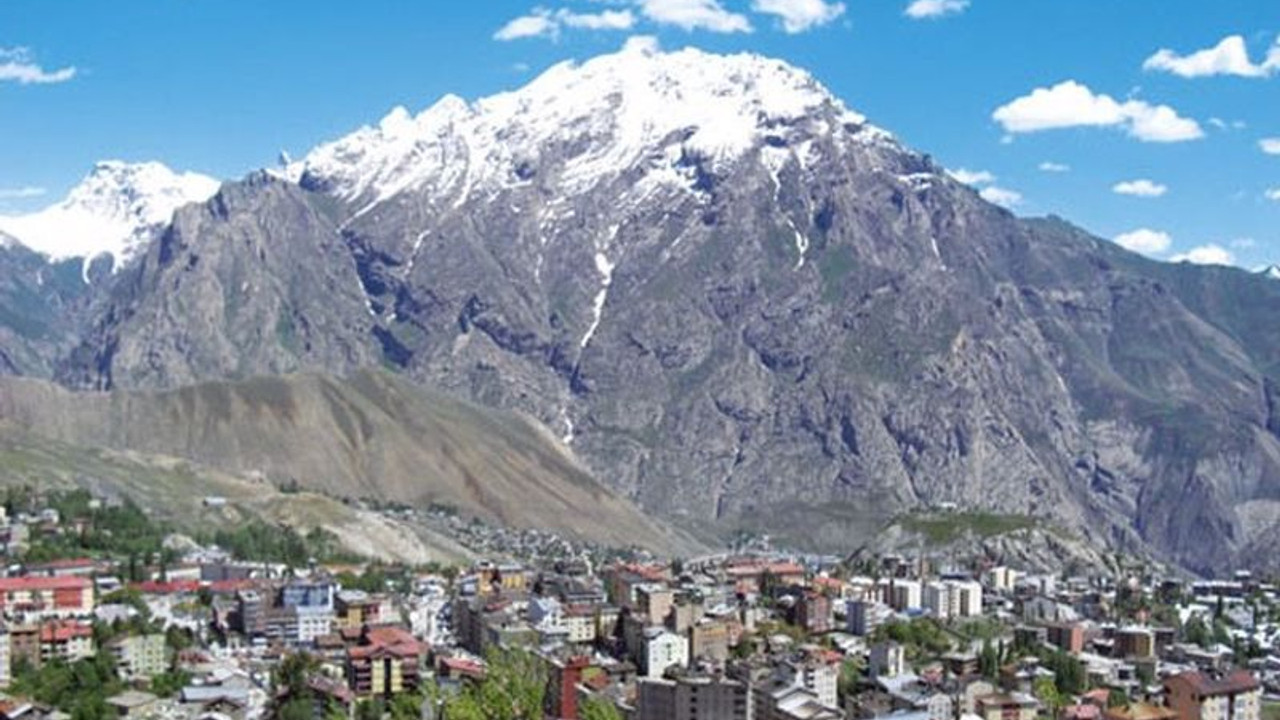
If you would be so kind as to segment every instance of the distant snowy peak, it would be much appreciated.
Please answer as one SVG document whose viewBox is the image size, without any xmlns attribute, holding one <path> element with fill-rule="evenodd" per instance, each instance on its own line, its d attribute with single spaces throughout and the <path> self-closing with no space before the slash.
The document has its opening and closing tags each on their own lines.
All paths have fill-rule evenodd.
<svg viewBox="0 0 1280 720">
<path fill-rule="evenodd" d="M 833 133 L 854 126 L 863 140 L 888 140 L 888 134 L 865 124 L 865 118 L 848 110 L 808 73 L 782 62 L 751 54 L 715 55 L 692 49 L 663 53 L 651 39 L 631 39 L 622 51 L 580 63 L 566 62 L 555 65 L 523 88 L 470 103 L 450 95 L 416 116 L 398 107 L 379 123 L 317 148 L 287 168 L 284 174 L 306 185 L 365 203 L 365 209 L 407 190 L 426 189 L 434 202 L 460 205 L 475 189 L 492 189 L 521 184 L 537 172 L 542 153 L 553 152 L 564 161 L 557 169 L 560 186 L 569 191 L 592 185 L 675 146 L 717 165 L 736 159 L 760 143 L 774 129 L 808 118 L 832 120 L 823 129 Z"/>
<path fill-rule="evenodd" d="M 215 179 L 195 173 L 176 173 L 160 163 L 152 162 L 132 164 L 116 161 L 102 161 L 62 201 L 37 212 L 20 216 L 0 217 L 0 232 L 11 235 L 24 245 L 55 260 L 79 257 L 89 259 L 105 253 L 115 257 L 117 267 L 125 263 L 145 245 L 156 227 L 167 224 L 177 208 L 190 203 L 205 201 L 217 192 L 220 183 Z"/>
<path fill-rule="evenodd" d="M 1275 280 L 1280 280 L 1280 265 L 1273 264 L 1257 269 L 1256 274 Z"/>
</svg>

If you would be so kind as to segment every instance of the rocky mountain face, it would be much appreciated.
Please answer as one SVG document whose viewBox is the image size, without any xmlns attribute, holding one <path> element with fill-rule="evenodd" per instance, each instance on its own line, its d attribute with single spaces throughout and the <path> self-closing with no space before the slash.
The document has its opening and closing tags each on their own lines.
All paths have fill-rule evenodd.
<svg viewBox="0 0 1280 720">
<path fill-rule="evenodd" d="M 898 514 L 943 503 L 1050 519 L 1091 541 L 1120 549 L 1148 549 L 1200 572 L 1277 561 L 1250 551 L 1276 534 L 1280 518 L 1280 283 L 1240 270 L 1156 264 L 1055 220 L 1023 220 L 993 205 L 847 108 L 803 71 L 761 57 L 663 51 L 635 41 L 619 54 L 556 67 L 521 90 L 472 103 L 449 97 L 415 117 L 401 110 L 278 171 L 223 187 L 208 203 L 179 210 L 171 226 L 114 283 L 77 348 L 61 360 L 57 379 L 79 388 L 168 388 L 196 381 L 318 368 L 341 373 L 379 362 L 421 383 L 488 405 L 525 412 L 551 427 L 596 476 L 647 509 L 692 528 L 767 530 L 813 547 L 848 549 Z"/>
</svg>

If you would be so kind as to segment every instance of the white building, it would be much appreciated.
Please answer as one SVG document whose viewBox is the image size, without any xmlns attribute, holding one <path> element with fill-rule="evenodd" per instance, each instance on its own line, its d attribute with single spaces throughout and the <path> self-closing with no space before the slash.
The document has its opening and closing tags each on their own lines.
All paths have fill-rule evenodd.
<svg viewBox="0 0 1280 720">
<path fill-rule="evenodd" d="M 982 613 L 982 587 L 977 581 L 945 580 L 927 584 L 924 589 L 924 607 L 940 619 L 979 617 Z"/>
<path fill-rule="evenodd" d="M 649 628 L 645 633 L 642 669 L 644 676 L 650 678 L 660 678 L 669 667 L 686 667 L 689 660 L 689 645 L 686 637 L 659 628 Z"/>
</svg>

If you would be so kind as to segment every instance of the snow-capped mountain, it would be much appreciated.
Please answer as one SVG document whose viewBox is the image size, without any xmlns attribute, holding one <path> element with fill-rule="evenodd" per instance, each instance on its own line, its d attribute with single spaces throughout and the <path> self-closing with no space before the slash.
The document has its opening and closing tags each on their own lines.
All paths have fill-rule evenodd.
<svg viewBox="0 0 1280 720">
<path fill-rule="evenodd" d="M 889 134 L 865 124 L 863 116 L 849 111 L 808 73 L 780 61 L 752 54 L 722 56 L 691 49 L 663 53 L 651 38 L 632 38 L 621 51 L 579 64 L 571 61 L 555 65 L 523 88 L 470 103 L 450 94 L 415 117 L 402 107 L 396 108 L 375 127 L 365 127 L 344 138 L 319 147 L 287 167 L 286 176 L 360 204 L 365 210 L 400 193 L 423 189 L 434 204 L 460 206 L 474 194 L 490 194 L 526 184 L 539 169 L 543 153 L 569 156 L 557 169 L 560 189 L 570 194 L 637 167 L 647 167 L 651 179 L 685 182 L 672 168 L 691 153 L 720 168 L 753 148 L 771 131 L 828 109 L 839 124 L 858 128 L 857 136 L 864 141 L 889 140 Z"/>
<path fill-rule="evenodd" d="M 222 188 L 213 213 L 177 213 L 162 252 L 143 253 L 73 328 L 78 344 L 38 354 L 65 385 L 97 389 L 176 388 L 214 379 L 317 369 L 342 374 L 383 364 L 418 382 L 540 420 L 593 472 L 652 512 L 707 529 L 758 529 L 833 551 L 877 534 L 884 519 L 943 504 L 1040 518 L 1126 551 L 1148 547 L 1201 572 L 1250 562 L 1276 540 L 1255 518 L 1279 512 L 1280 454 L 1280 333 L 1256 331 L 1280 316 L 1280 285 L 1240 271 L 1152 263 L 1055 218 L 1019 219 L 850 111 L 803 70 L 759 56 L 660 51 L 649 41 L 632 41 L 621 53 L 554 67 L 522 89 L 469 103 L 451 95 L 417 116 L 398 109 L 379 123 Z M 336 479 L 334 493 L 366 493 L 375 479 Z M 415 470 L 371 461 L 387 479 Z M 31 362 L 15 356 L 14 371 L 30 372 Z"/>
<path fill-rule="evenodd" d="M 1273 264 L 1257 269 L 1256 274 L 1275 280 L 1280 280 L 1280 265 Z"/>
<path fill-rule="evenodd" d="M 192 172 L 176 173 L 160 163 L 150 162 L 133 164 L 113 160 L 100 162 L 62 201 L 37 212 L 19 216 L 0 216 L 0 230 L 53 261 L 79 257 L 88 260 L 103 254 L 113 255 L 116 267 L 123 266 L 148 241 L 156 228 L 169 222 L 177 207 L 206 200 L 216 193 L 220 183 L 213 178 Z"/>
</svg>

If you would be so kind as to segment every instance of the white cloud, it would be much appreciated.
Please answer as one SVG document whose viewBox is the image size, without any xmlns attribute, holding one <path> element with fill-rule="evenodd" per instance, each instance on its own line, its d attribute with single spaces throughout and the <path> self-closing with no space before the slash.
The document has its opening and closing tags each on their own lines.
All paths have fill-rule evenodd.
<svg viewBox="0 0 1280 720">
<path fill-rule="evenodd" d="M 1039 164 L 1038 169 L 1043 172 L 1060 173 L 1070 172 L 1071 169 L 1069 165 L 1050 161 L 1046 161 Z"/>
<path fill-rule="evenodd" d="M 7 188 L 0 188 L 0 200 L 21 199 L 27 199 L 42 196 L 46 194 L 46 189 L 41 187 L 23 186 L 25 187 Z"/>
<path fill-rule="evenodd" d="M 563 28 L 603 31 L 631 29 L 635 23 L 635 15 L 629 10 L 607 10 L 597 13 L 579 13 L 563 8 L 554 11 L 541 7 L 533 9 L 530 14 L 513 19 L 497 31 L 493 36 L 495 40 L 504 41 L 533 38 L 557 39 Z"/>
<path fill-rule="evenodd" d="M 1276 188 L 1272 188 L 1265 191 L 1265 197 L 1269 200 L 1273 201 L 1280 202 L 1280 187 Z"/>
<path fill-rule="evenodd" d="M 1257 247 L 1257 241 L 1253 238 L 1246 237 L 1242 238 L 1237 238 L 1231 241 L 1229 245 L 1233 248 L 1242 249 L 1251 249 Z"/>
<path fill-rule="evenodd" d="M 1280 155 L 1280 137 L 1272 137 L 1259 140 L 1259 146 L 1262 151 L 1263 152 L 1269 155 Z"/>
<path fill-rule="evenodd" d="M 643 15 L 656 23 L 676 26 L 686 31 L 701 29 L 721 33 L 752 32 L 753 28 L 745 16 L 729 11 L 717 0 L 639 0 L 640 9 Z"/>
<path fill-rule="evenodd" d="M 996 178 L 993 174 L 987 171 L 972 171 L 962 168 L 947 171 L 949 175 L 959 182 L 968 185 L 980 185 L 989 184 L 995 182 Z"/>
<path fill-rule="evenodd" d="M 1167 186 L 1147 179 L 1138 179 L 1116 183 L 1112 189 L 1117 194 L 1151 198 L 1163 196 L 1168 190 Z"/>
<path fill-rule="evenodd" d="M 46 70 L 35 62 L 29 50 L 23 47 L 9 48 L 0 47 L 0 82 L 16 82 L 21 85 L 36 84 L 52 84 L 65 82 L 74 78 L 77 72 L 76 67 L 67 67 L 51 71 Z"/>
<path fill-rule="evenodd" d="M 996 109 L 992 116 L 1009 133 L 1026 133 L 1073 127 L 1120 127 L 1131 136 L 1146 142 L 1175 142 L 1198 139 L 1205 135 L 1196 120 L 1184 118 L 1168 105 L 1152 105 L 1144 101 L 1132 99 L 1120 102 L 1105 94 L 1096 94 L 1088 87 L 1073 80 L 1068 80 L 1049 88 L 1039 88 Z"/>
<path fill-rule="evenodd" d="M 631 29 L 635 23 L 635 15 L 629 10 L 607 10 L 597 13 L 577 13 L 561 8 L 554 17 L 566 26 L 571 28 L 591 30 L 613 30 L 617 31 Z"/>
<path fill-rule="evenodd" d="M 845 13 L 847 7 L 841 2 L 827 2 L 823 0 L 752 0 L 752 10 L 758 13 L 774 15 L 778 17 L 785 32 L 789 34 L 801 33 L 831 22 Z"/>
<path fill-rule="evenodd" d="M 1021 204 L 1023 200 L 1022 194 L 1012 190 L 991 185 L 982 189 L 978 194 L 986 201 L 1006 208 L 1011 209 Z"/>
<path fill-rule="evenodd" d="M 1209 244 L 1193 248 L 1185 253 L 1181 253 L 1170 258 L 1171 262 L 1185 262 L 1203 265 L 1232 265 L 1235 261 L 1234 255 L 1228 250 L 1216 244 Z"/>
<path fill-rule="evenodd" d="M 532 14 L 514 18 L 493 34 L 493 39 L 500 41 L 508 41 L 531 38 L 555 38 L 559 32 L 559 25 L 551 16 L 550 12 L 538 8 Z"/>
<path fill-rule="evenodd" d="M 1143 63 L 1143 70 L 1166 72 L 1186 78 L 1198 78 L 1222 75 L 1256 78 L 1266 77 L 1280 70 L 1280 43 L 1272 47 L 1266 59 L 1261 64 L 1254 64 L 1250 59 L 1243 35 L 1233 35 L 1224 38 L 1214 47 L 1197 51 L 1185 56 L 1169 49 L 1161 49 Z"/>
<path fill-rule="evenodd" d="M 931 19 L 962 13 L 970 4 L 969 0 L 914 0 L 907 7 L 903 14 L 913 19 Z"/>
<path fill-rule="evenodd" d="M 1151 255 L 1165 253 L 1172 246 L 1172 239 L 1167 233 L 1146 228 L 1140 228 L 1129 232 L 1120 234 L 1114 238 L 1114 242 L 1124 248 L 1131 251 Z"/>
</svg>

